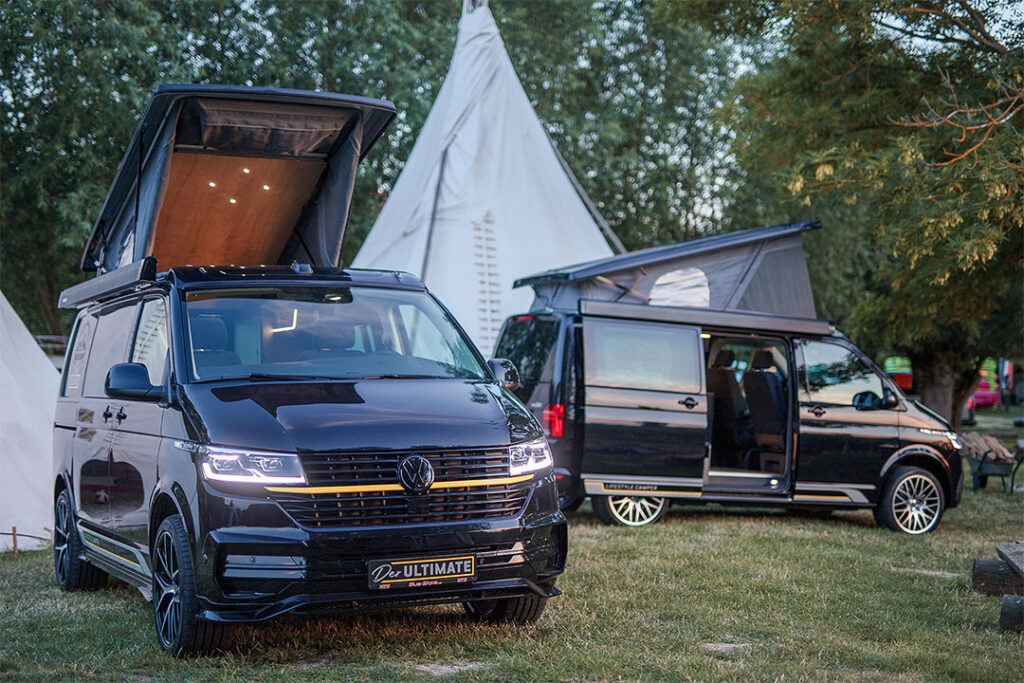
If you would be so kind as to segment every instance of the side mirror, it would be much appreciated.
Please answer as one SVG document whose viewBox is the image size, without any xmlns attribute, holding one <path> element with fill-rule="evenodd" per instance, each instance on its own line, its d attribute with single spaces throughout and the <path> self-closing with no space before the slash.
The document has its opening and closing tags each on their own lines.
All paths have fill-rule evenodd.
<svg viewBox="0 0 1024 683">
<path fill-rule="evenodd" d="M 510 360 L 504 359 L 494 359 L 487 362 L 492 373 L 499 382 L 508 390 L 513 391 L 519 389 L 521 385 L 518 371 L 515 366 Z"/>
<path fill-rule="evenodd" d="M 160 401 L 163 395 L 163 387 L 151 385 L 149 377 L 149 373 L 146 367 L 139 363 L 120 363 L 111 367 L 107 374 L 104 387 L 106 395 L 111 398 L 147 401 Z"/>
<path fill-rule="evenodd" d="M 858 410 L 876 410 L 882 408 L 884 400 L 872 391 L 864 391 L 858 393 L 853 396 L 853 406 Z"/>
</svg>

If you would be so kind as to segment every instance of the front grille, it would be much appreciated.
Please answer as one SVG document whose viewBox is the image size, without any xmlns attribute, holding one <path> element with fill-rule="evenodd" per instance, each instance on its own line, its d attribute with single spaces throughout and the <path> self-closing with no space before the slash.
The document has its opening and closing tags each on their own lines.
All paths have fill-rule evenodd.
<svg viewBox="0 0 1024 683">
<path fill-rule="evenodd" d="M 307 480 L 311 486 L 338 485 L 352 485 L 370 483 L 397 483 L 397 468 L 399 461 L 410 453 L 366 453 L 319 452 L 299 454 Z M 509 476 L 509 457 L 507 449 L 461 451 L 418 453 L 429 460 L 434 469 L 436 482 L 459 480 Z"/>
<path fill-rule="evenodd" d="M 516 483 L 442 489 L 417 495 L 397 492 L 294 494 L 274 493 L 275 500 L 299 523 L 310 527 L 321 528 L 458 521 L 485 518 L 495 518 L 515 515 L 523 507 L 529 488 L 530 481 Z"/>
<path fill-rule="evenodd" d="M 274 499 L 299 523 L 307 527 L 326 528 L 445 522 L 514 516 L 523 508 L 530 486 L 530 480 L 508 483 L 509 457 L 506 449 L 419 453 L 430 461 L 435 473 L 435 487 L 423 494 L 410 494 L 404 491 L 369 491 L 326 493 L 274 492 Z M 393 485 L 398 484 L 397 470 L 399 461 L 408 453 L 309 453 L 300 455 L 308 483 L 311 487 Z M 481 480 L 472 486 L 440 487 L 447 482 L 461 482 L 465 480 Z"/>
</svg>

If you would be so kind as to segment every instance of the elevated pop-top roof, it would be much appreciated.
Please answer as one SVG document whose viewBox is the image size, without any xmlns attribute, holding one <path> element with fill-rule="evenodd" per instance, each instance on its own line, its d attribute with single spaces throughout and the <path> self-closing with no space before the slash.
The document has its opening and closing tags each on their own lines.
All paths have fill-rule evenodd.
<svg viewBox="0 0 1024 683">
<path fill-rule="evenodd" d="M 546 271 L 517 280 L 513 286 L 518 287 L 549 281 L 576 281 L 661 263 L 689 256 L 765 241 L 820 228 L 822 223 L 815 221 L 803 221 L 793 223 L 731 232 L 694 239 L 675 244 L 635 251 L 602 259 L 580 263 Z"/>
<path fill-rule="evenodd" d="M 146 109 L 118 170 L 88 241 L 81 264 L 83 270 L 104 272 L 155 255 L 162 269 L 189 264 L 249 265 L 303 262 L 319 266 L 335 266 L 340 251 L 357 166 L 395 115 L 395 106 L 388 101 L 356 96 L 283 89 L 211 85 L 160 85 Z"/>
<path fill-rule="evenodd" d="M 516 286 L 531 285 L 536 295 L 531 310 L 575 310 L 582 299 L 664 306 L 694 307 L 726 311 L 750 311 L 813 319 L 816 314 L 803 245 L 802 233 L 821 227 L 818 222 L 806 221 L 715 235 L 564 267 L 517 280 Z"/>
</svg>

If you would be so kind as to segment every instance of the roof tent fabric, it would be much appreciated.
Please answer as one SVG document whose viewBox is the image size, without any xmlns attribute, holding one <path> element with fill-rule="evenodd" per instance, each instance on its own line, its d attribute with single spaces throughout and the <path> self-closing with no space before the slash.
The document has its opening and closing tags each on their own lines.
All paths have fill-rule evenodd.
<svg viewBox="0 0 1024 683">
<path fill-rule="evenodd" d="M 52 471 L 52 437 L 54 410 L 60 378 L 56 370 L 4 296 L 0 292 L 0 533 L 0 552 L 11 549 L 11 528 L 16 527 L 19 534 L 18 549 L 37 547 L 45 543 L 22 534 L 50 539 L 52 530 L 53 478 Z"/>
<path fill-rule="evenodd" d="M 162 85 L 149 104 L 122 161 L 83 255 L 82 269 L 106 272 L 148 256 L 156 256 L 162 269 L 189 264 L 250 265 L 301 262 L 321 266 L 337 266 L 349 210 L 357 165 L 394 116 L 394 105 L 383 100 L 294 90 L 202 85 Z"/>
<path fill-rule="evenodd" d="M 536 296 L 531 310 L 555 309 L 576 310 L 581 299 L 672 306 L 702 307 L 719 310 L 741 310 L 813 318 L 816 314 L 801 233 L 821 227 L 818 222 L 801 222 L 722 234 L 625 254 L 545 272 L 518 280 L 514 286 L 532 285 Z"/>
<path fill-rule="evenodd" d="M 474 7 L 466 1 L 450 69 L 397 183 L 352 264 L 356 267 L 404 270 L 419 276 L 449 308 L 481 349 L 491 349 L 504 318 L 530 306 L 529 292 L 512 292 L 512 282 L 529 273 L 576 261 L 610 256 L 612 252 L 562 165 L 513 69 L 487 4 Z"/>
</svg>

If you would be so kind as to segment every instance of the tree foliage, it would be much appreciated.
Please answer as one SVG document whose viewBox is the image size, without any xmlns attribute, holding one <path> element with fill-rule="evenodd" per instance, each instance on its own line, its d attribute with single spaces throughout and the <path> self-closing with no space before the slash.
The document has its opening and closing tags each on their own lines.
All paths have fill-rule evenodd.
<svg viewBox="0 0 1024 683">
<path fill-rule="evenodd" d="M 851 224 L 827 226 L 852 246 L 847 258 L 863 264 L 866 281 L 848 310 L 854 333 L 865 345 L 909 354 L 923 382 L 923 399 L 944 414 L 952 417 L 974 381 L 982 359 L 989 354 L 1023 358 L 1021 308 L 1024 163 L 1024 13 L 997 1 L 915 1 L 787 0 L 726 5 L 708 1 L 663 10 L 677 21 L 698 20 L 710 29 L 756 40 L 765 35 L 775 47 L 754 72 L 739 79 L 723 113 L 736 123 L 736 151 L 749 172 L 762 172 L 811 213 L 848 207 Z M 811 264 L 829 271 L 844 261 Z"/>
</svg>

